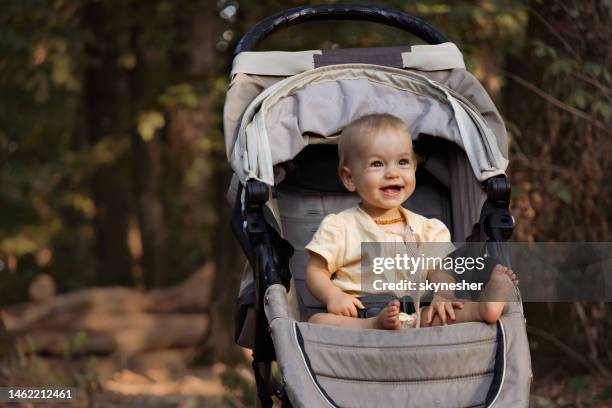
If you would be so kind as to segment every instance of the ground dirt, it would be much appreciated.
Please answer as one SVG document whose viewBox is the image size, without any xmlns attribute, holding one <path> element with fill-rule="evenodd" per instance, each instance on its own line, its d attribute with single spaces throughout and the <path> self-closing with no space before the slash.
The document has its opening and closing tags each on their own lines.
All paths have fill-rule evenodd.
<svg viewBox="0 0 612 408">
<path fill-rule="evenodd" d="M 0 386 L 12 385 L 31 386 L 35 384 L 44 385 L 55 383 L 73 384 L 77 386 L 77 399 L 73 402 L 4 404 L 0 403 L 0 407 L 95 408 L 237 408 L 254 407 L 254 380 L 246 362 L 243 366 L 230 367 L 220 364 L 205 366 L 193 363 L 194 350 L 154 352 L 137 358 L 117 356 L 101 358 L 49 358 L 39 357 L 24 359 L 11 369 L 0 368 Z M 591 376 L 577 376 L 564 379 L 537 378 L 533 381 L 530 408 L 552 408 L 556 407 L 597 408 L 612 407 L 612 382 Z"/>
</svg>

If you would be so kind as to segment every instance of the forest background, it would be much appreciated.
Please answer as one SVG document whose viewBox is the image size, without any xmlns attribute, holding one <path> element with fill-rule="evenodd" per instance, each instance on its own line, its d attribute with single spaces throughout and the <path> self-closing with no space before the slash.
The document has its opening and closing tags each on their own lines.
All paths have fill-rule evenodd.
<svg viewBox="0 0 612 408">
<path fill-rule="evenodd" d="M 202 0 L 31 0 L 3 2 L 0 18 L 0 309 L 33 300 L 36 279 L 53 286 L 51 296 L 97 287 L 125 286 L 143 293 L 179 285 L 196 271 L 207 268 L 207 302 L 199 310 L 209 317 L 196 353 L 197 365 L 244 363 L 245 355 L 233 342 L 233 309 L 244 258 L 228 228 L 228 205 L 225 197 L 230 171 L 225 155 L 221 118 L 234 47 L 241 36 L 260 19 L 286 8 L 304 5 L 302 1 Z M 517 223 L 514 241 L 612 241 L 611 221 L 612 99 L 611 51 L 612 7 L 606 0 L 564 1 L 508 0 L 450 1 L 385 1 L 368 3 L 400 10 L 424 19 L 446 34 L 463 51 L 467 67 L 483 84 L 504 116 L 510 136 L 510 177 L 512 184 L 512 211 Z M 591 303 L 526 304 L 529 336 L 536 380 L 544 379 L 599 402 L 612 397 L 612 305 Z M 292 50 L 415 44 L 421 41 L 396 29 L 370 23 L 308 23 L 274 33 L 259 49 Z M 0 319 L 0 339 L 3 353 L 27 358 L 22 337 Z M 605 379 L 595 393 L 588 378 Z M 0 371 L 0 380 L 12 374 Z"/>
</svg>

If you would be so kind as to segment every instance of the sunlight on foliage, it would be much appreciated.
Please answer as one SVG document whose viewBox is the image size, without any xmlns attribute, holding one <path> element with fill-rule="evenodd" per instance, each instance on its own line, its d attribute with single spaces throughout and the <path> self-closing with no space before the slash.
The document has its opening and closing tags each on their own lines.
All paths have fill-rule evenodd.
<svg viewBox="0 0 612 408">
<path fill-rule="evenodd" d="M 87 154 L 88 155 L 87 159 L 92 161 L 96 165 L 106 165 L 112 163 L 124 152 L 127 147 L 127 141 L 123 140 L 114 140 L 113 138 L 107 137 L 97 142 Z"/>
<path fill-rule="evenodd" d="M 92 199 L 84 194 L 74 193 L 68 193 L 63 196 L 63 203 L 68 206 L 82 213 L 86 218 L 90 218 L 94 216 L 95 210 L 95 205 Z"/>
<path fill-rule="evenodd" d="M 451 9 L 450 5 L 446 4 L 426 4 L 420 3 L 415 6 L 417 13 L 422 15 L 441 14 L 450 13 Z"/>
<path fill-rule="evenodd" d="M 11 237 L 0 240 L 0 249 L 3 253 L 12 254 L 17 256 L 21 256 L 25 254 L 32 253 L 36 252 L 40 247 L 40 243 L 36 241 L 33 237 L 30 237 L 23 233 L 16 236 Z"/>
<path fill-rule="evenodd" d="M 133 53 L 129 52 L 128 52 L 119 56 L 118 60 L 117 62 L 119 66 L 127 70 L 132 69 L 135 67 L 137 62 L 136 57 Z"/>
<path fill-rule="evenodd" d="M 198 102 L 198 97 L 192 84 L 185 83 L 170 86 L 159 98 L 160 104 L 168 109 L 176 107 L 182 107 L 192 109 L 196 109 Z"/>
<path fill-rule="evenodd" d="M 160 129 L 165 125 L 165 121 L 164 117 L 160 112 L 156 111 L 148 111 L 141 113 L 138 117 L 138 130 L 140 135 L 144 141 L 148 141 L 152 140 L 154 136 L 156 131 Z"/>
</svg>

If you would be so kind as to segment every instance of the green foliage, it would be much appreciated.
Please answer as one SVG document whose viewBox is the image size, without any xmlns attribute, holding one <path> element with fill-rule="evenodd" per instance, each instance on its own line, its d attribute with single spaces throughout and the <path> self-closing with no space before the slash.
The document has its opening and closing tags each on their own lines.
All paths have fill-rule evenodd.
<svg viewBox="0 0 612 408">
<path fill-rule="evenodd" d="M 612 385 L 607 385 L 599 392 L 595 398 L 597 400 L 603 401 L 608 400 L 612 400 Z"/>
<path fill-rule="evenodd" d="M 140 113 L 137 120 L 138 122 L 137 128 L 140 135 L 142 139 L 146 142 L 152 140 L 158 130 L 160 130 L 165 125 L 165 121 L 164 117 L 160 112 L 156 111 L 147 111 Z"/>
<path fill-rule="evenodd" d="M 84 331 L 78 331 L 74 337 L 70 339 L 62 345 L 63 351 L 63 355 L 65 359 L 69 359 L 76 355 L 80 355 L 89 341 L 87 333 Z"/>
<path fill-rule="evenodd" d="M 544 79 L 551 81 L 571 78 L 571 89 L 563 101 L 568 105 L 590 113 L 606 122 L 612 119 L 612 109 L 610 105 L 610 91 L 608 87 L 611 83 L 612 76 L 604 65 L 591 61 L 585 61 L 579 58 L 574 54 L 569 55 L 563 50 L 559 50 L 541 40 L 539 39 L 531 41 L 533 55 L 545 62 Z M 597 90 L 606 90 L 603 94 Z"/>
<path fill-rule="evenodd" d="M 241 403 L 248 407 L 255 406 L 255 401 L 256 391 L 251 381 L 248 380 L 236 370 L 229 368 L 221 374 L 221 378 L 222 384 L 230 390 L 230 392 L 235 392 L 237 393 Z"/>
<path fill-rule="evenodd" d="M 569 380 L 567 384 L 569 390 L 573 393 L 577 395 L 584 395 L 589 393 L 590 387 L 587 377 L 579 376 L 578 377 L 574 377 Z"/>
<path fill-rule="evenodd" d="M 0 59 L 0 85 L 3 101 L 0 105 L 0 209 L 0 304 L 24 300 L 28 281 L 39 272 L 46 271 L 55 277 L 60 290 L 81 287 L 95 283 L 98 260 L 95 253 L 100 201 L 91 188 L 104 169 L 117 169 L 128 180 L 133 177 L 130 169 L 133 151 L 130 135 L 136 133 L 146 142 L 167 137 L 173 115 L 186 111 L 196 112 L 209 91 L 208 78 L 196 76 L 190 70 L 189 59 L 195 43 L 189 32 L 193 15 L 207 13 L 197 1 L 175 2 L 159 0 L 146 4 L 133 1 L 33 0 L 6 3 L 0 16 L 0 54 L 12 57 Z M 209 194 L 202 189 L 210 172 L 211 163 L 206 157 L 207 152 L 223 144 L 217 129 L 209 134 L 201 132 L 190 143 L 196 147 L 188 153 L 168 153 L 169 146 L 165 144 L 160 152 L 163 169 L 160 190 L 164 201 L 167 226 L 170 235 L 168 255 L 172 266 L 171 282 L 182 279 L 206 260 L 206 229 L 213 229 L 215 220 L 209 216 L 208 196 L 202 195 L 186 200 L 176 195 Z M 108 85 L 115 81 L 126 97 L 100 109 L 109 113 L 116 107 L 118 114 L 110 120 L 116 123 L 88 123 L 92 103 L 86 84 L 90 69 L 108 69 L 102 78 Z M 91 126 L 113 130 L 94 140 L 86 136 Z M 43 265 L 37 259 L 40 251 L 51 251 L 51 261 Z M 116 66 L 103 66 L 105 52 L 114 53 Z M 94 9 L 99 26 L 92 26 L 88 14 Z M 204 214 L 203 221 L 192 219 L 196 210 Z M 127 84 L 139 79 L 144 85 L 139 88 Z M 8 272 L 9 258 L 15 268 Z M 213 71 L 225 78 L 225 71 Z"/>
<path fill-rule="evenodd" d="M 556 195 L 560 200 L 566 204 L 572 204 L 572 193 L 571 186 L 558 179 L 555 179 L 550 182 L 547 189 L 548 193 Z"/>
<path fill-rule="evenodd" d="M 75 359 L 87 340 L 85 333 L 78 333 L 64 348 L 66 352 L 63 356 L 63 360 L 51 362 L 37 354 L 37 346 L 32 337 L 26 336 L 25 341 L 17 347 L 17 359 L 3 366 L 3 374 L 8 376 L 9 384 L 35 386 L 76 386 L 78 393 L 85 392 L 87 405 L 91 406 L 100 387 L 100 381 L 98 376 L 97 361 L 95 357 L 89 357 L 81 359 Z M 61 366 L 69 361 L 72 369 L 68 372 Z"/>
<path fill-rule="evenodd" d="M 179 107 L 191 109 L 197 108 L 198 101 L 199 97 L 192 84 L 183 83 L 169 86 L 167 90 L 159 97 L 159 103 L 168 110 Z"/>
</svg>

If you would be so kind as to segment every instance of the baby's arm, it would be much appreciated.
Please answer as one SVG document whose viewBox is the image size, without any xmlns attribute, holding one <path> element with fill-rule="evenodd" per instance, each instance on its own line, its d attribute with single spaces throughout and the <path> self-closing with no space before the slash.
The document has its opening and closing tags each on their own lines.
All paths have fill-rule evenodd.
<svg viewBox="0 0 612 408">
<path fill-rule="evenodd" d="M 320 302 L 325 304 L 329 313 L 346 316 L 357 317 L 357 311 L 356 307 L 364 308 L 359 299 L 344 292 L 339 288 L 333 284 L 327 262 L 322 256 L 310 251 L 310 258 L 306 268 L 306 285 L 311 294 Z"/>
</svg>

